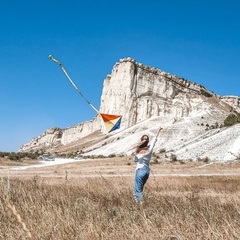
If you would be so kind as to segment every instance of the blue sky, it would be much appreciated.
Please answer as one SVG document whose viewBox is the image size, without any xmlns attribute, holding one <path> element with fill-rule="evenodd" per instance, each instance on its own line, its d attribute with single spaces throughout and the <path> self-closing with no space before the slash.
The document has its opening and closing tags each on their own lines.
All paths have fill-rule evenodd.
<svg viewBox="0 0 240 240">
<path fill-rule="evenodd" d="M 137 61 L 160 69 L 197 83 L 220 95 L 233 95 L 240 96 L 240 18 L 239 13 L 240 3 L 236 0 L 163 0 L 125 0 L 119 1 L 109 0 L 44 0 L 40 1 L 28 0 L 0 0 L 0 112 L 1 116 L 0 133 L 0 151 L 18 151 L 21 145 L 38 136 L 48 128 L 53 127 L 65 128 L 92 119 L 96 114 L 80 96 L 71 85 L 59 67 L 47 58 L 49 54 L 60 60 L 67 70 L 70 76 L 85 96 L 95 107 L 99 108 L 103 82 L 107 74 L 111 73 L 113 65 L 122 58 L 131 57 Z"/>
</svg>

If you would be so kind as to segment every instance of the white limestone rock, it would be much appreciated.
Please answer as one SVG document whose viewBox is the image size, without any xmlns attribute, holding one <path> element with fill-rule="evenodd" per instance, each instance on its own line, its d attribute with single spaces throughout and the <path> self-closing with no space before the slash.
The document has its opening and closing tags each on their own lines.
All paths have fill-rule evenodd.
<svg viewBox="0 0 240 240">
<path fill-rule="evenodd" d="M 166 133 L 164 145 L 170 151 L 177 151 L 182 158 L 190 156 L 177 149 L 179 142 L 187 143 L 193 139 L 198 139 L 198 134 L 205 136 L 206 125 L 211 126 L 217 123 L 221 125 L 230 112 L 235 110 L 240 111 L 240 98 L 232 96 L 226 97 L 222 97 L 215 94 L 210 91 L 203 86 L 163 71 L 159 69 L 144 65 L 131 58 L 124 58 L 115 64 L 110 74 L 107 75 L 103 83 L 103 88 L 101 97 L 100 112 L 105 114 L 122 115 L 122 119 L 121 130 L 114 133 L 118 139 L 126 138 L 127 143 L 140 135 L 144 130 L 153 131 L 159 125 L 165 126 L 168 130 Z M 63 129 L 56 128 L 48 130 L 28 143 L 24 144 L 19 151 L 36 151 L 40 149 L 45 149 L 57 148 L 79 140 L 100 129 L 103 133 L 105 130 L 99 115 L 92 120 Z M 117 144 L 116 139 L 110 134 L 107 142 L 115 147 L 110 147 L 110 145 L 102 146 L 101 143 L 88 148 L 89 154 L 125 154 L 126 151 Z M 155 119 L 154 126 L 151 126 L 152 119 Z M 176 126 L 181 126 L 181 130 L 175 128 Z"/>
</svg>

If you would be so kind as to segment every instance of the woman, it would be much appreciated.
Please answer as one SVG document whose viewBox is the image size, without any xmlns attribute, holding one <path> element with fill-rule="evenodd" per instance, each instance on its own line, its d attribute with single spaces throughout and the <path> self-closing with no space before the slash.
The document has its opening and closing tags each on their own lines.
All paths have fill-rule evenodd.
<svg viewBox="0 0 240 240">
<path fill-rule="evenodd" d="M 143 188 L 148 179 L 150 171 L 149 167 L 149 163 L 152 155 L 153 149 L 154 147 L 160 132 L 163 129 L 160 127 L 157 132 L 156 136 L 153 139 L 149 145 L 149 138 L 147 135 L 143 135 L 140 142 L 137 146 L 136 149 L 135 160 L 137 163 L 136 171 L 135 176 L 134 197 L 135 201 L 138 202 L 143 202 Z"/>
</svg>

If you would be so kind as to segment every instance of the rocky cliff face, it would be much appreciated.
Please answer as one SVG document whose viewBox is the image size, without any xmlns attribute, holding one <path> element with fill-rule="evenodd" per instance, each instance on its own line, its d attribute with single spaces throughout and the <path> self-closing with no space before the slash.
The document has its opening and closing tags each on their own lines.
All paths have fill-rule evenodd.
<svg viewBox="0 0 240 240">
<path fill-rule="evenodd" d="M 163 123 L 168 118 L 170 124 L 186 117 L 190 118 L 198 115 L 202 118 L 208 114 L 208 125 L 216 124 L 216 118 L 219 125 L 231 110 L 240 110 L 240 99 L 237 97 L 221 97 L 211 92 L 201 85 L 191 82 L 187 80 L 154 68 L 141 64 L 130 58 L 125 58 L 115 64 L 110 75 L 108 75 L 104 81 L 101 99 L 100 112 L 110 114 L 123 115 L 122 122 L 121 131 L 132 127 L 155 116 L 160 118 Z M 101 120 L 98 115 L 96 118 L 90 121 L 73 126 L 66 129 L 49 129 L 38 137 L 33 139 L 31 142 L 24 144 L 19 151 L 36 151 L 40 149 L 45 151 L 58 148 L 76 141 L 100 129 L 104 132 L 104 129 L 101 124 Z"/>
<path fill-rule="evenodd" d="M 104 82 L 104 85 L 101 100 L 101 106 L 100 111 L 106 113 L 110 113 L 123 115 L 123 128 L 129 127 L 152 116 L 164 116 L 181 117 L 188 116 L 195 108 L 193 98 L 198 98 L 201 102 L 200 98 L 205 97 L 216 97 L 216 95 L 207 90 L 202 86 L 162 71 L 158 69 L 149 67 L 139 63 L 132 59 L 128 58 L 122 60 L 114 65 L 111 75 L 108 75 Z"/>
<path fill-rule="evenodd" d="M 228 105 L 232 106 L 232 108 L 238 112 L 240 112 L 240 97 L 234 96 L 221 96 L 220 99 L 222 101 L 228 104 Z"/>
<path fill-rule="evenodd" d="M 44 152 L 44 151 L 52 148 L 53 147 L 60 146 L 63 133 L 63 130 L 59 128 L 49 128 L 39 136 L 35 138 L 33 138 L 30 142 L 23 145 L 20 149 L 21 152 L 28 151 L 36 151 L 40 150 Z"/>
</svg>

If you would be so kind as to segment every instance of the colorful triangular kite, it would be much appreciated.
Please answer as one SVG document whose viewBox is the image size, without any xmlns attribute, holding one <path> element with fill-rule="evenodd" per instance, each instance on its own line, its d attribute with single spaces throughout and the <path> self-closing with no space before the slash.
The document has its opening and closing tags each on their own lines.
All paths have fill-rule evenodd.
<svg viewBox="0 0 240 240">
<path fill-rule="evenodd" d="M 104 122 L 105 126 L 106 129 L 108 133 L 120 128 L 120 127 L 122 116 L 118 115 L 112 115 L 100 113 L 101 116 Z"/>
</svg>

